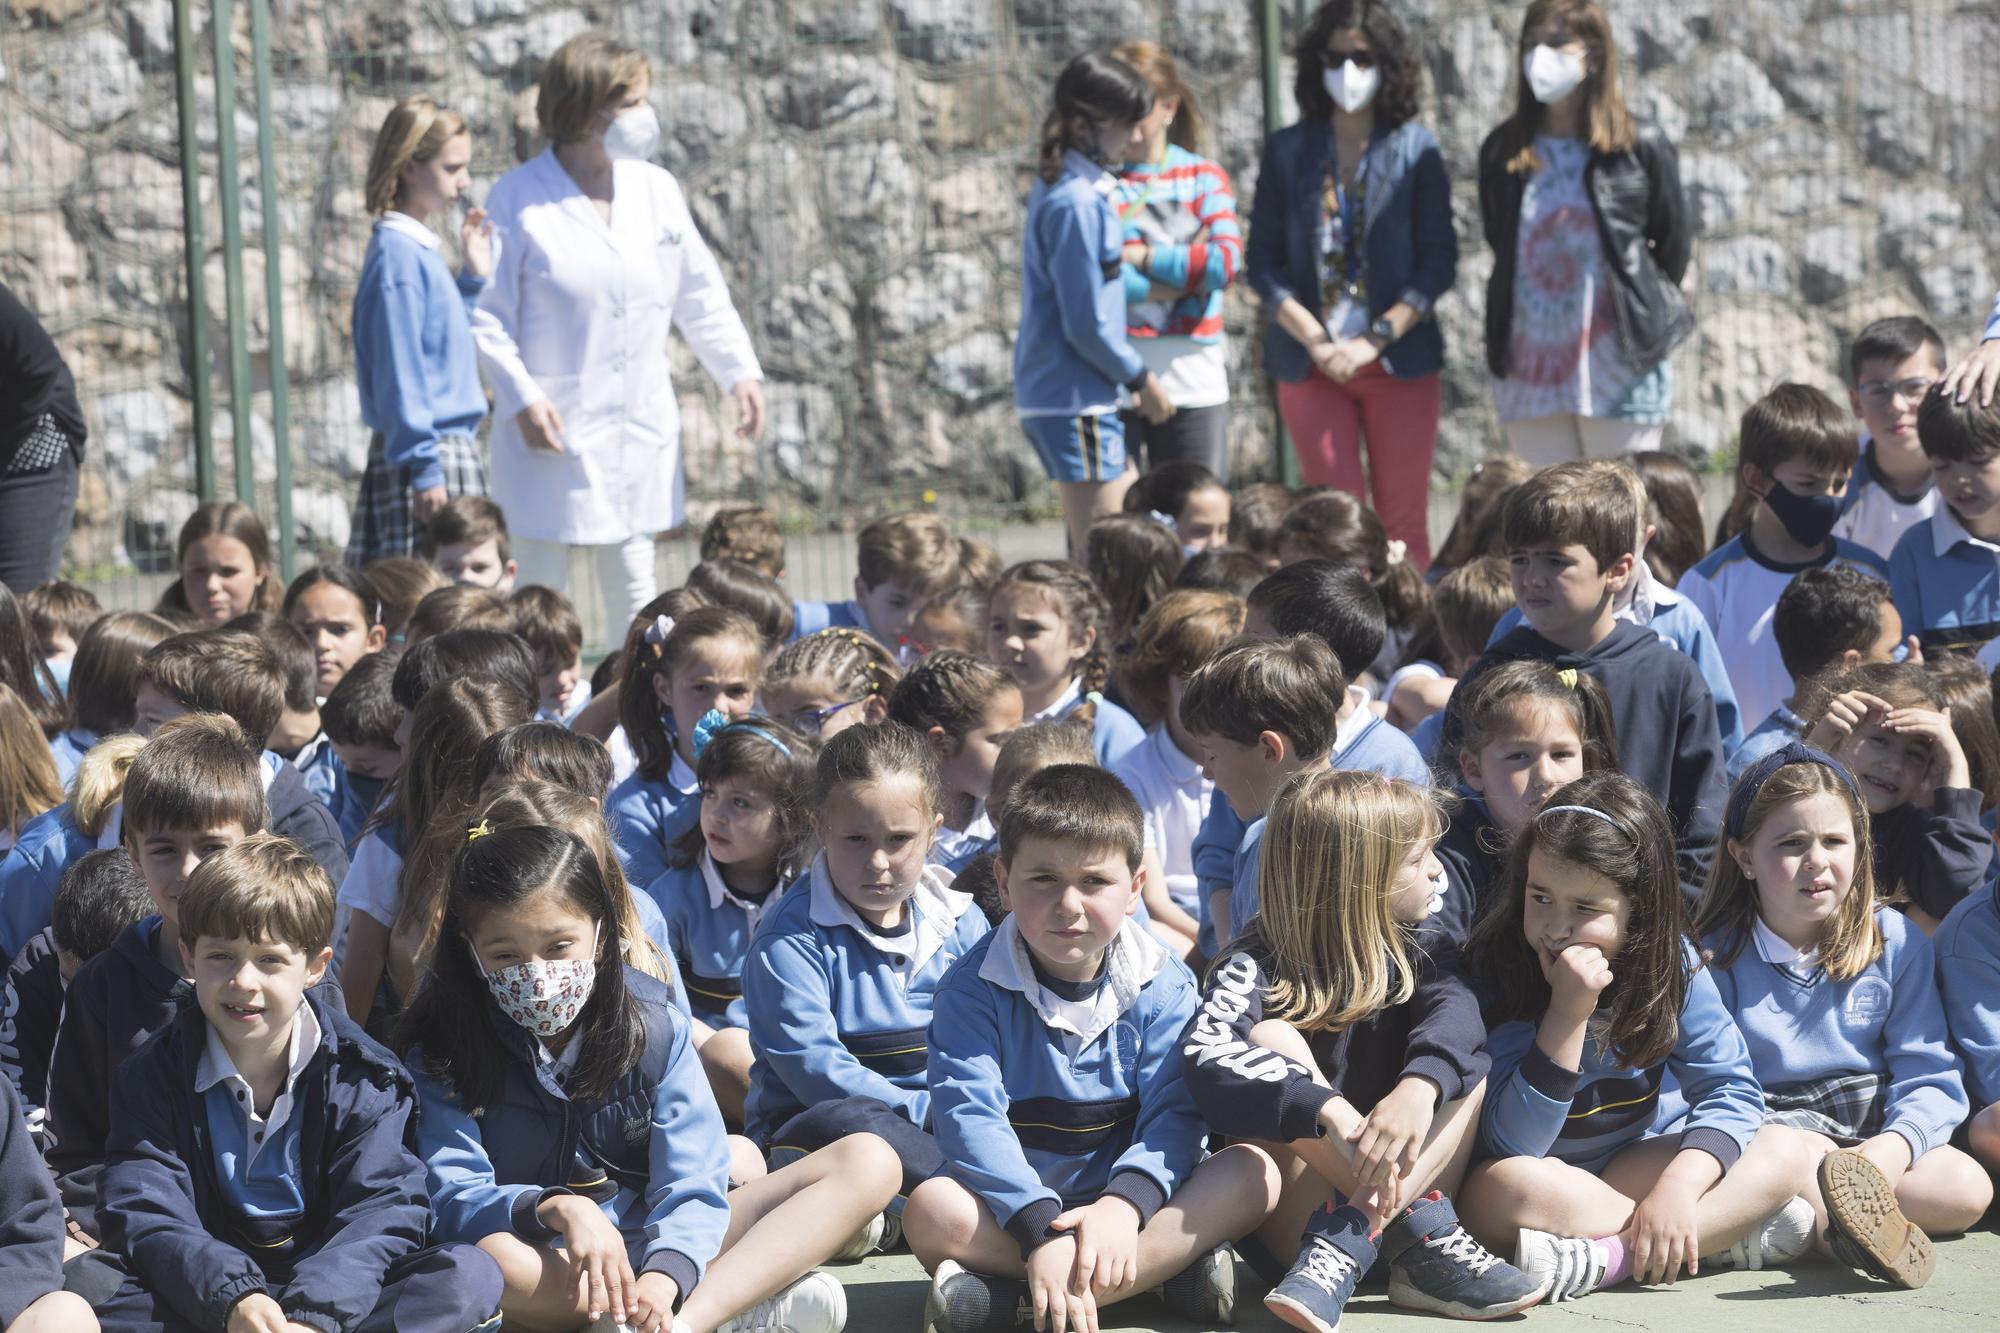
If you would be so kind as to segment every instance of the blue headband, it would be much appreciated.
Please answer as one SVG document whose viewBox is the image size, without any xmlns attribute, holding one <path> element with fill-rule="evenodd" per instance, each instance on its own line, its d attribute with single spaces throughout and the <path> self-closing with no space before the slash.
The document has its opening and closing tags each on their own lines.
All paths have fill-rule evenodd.
<svg viewBox="0 0 2000 1333">
<path fill-rule="evenodd" d="M 731 721 L 721 710 L 711 709 L 696 722 L 693 738 L 693 748 L 697 760 L 712 741 L 723 732 L 732 729 L 740 730 L 754 735 L 775 747 L 789 758 L 793 753 L 788 745 L 773 733 L 751 721 L 745 720 Z"/>
<path fill-rule="evenodd" d="M 1750 766 L 1738 780 L 1726 808 L 1724 828 L 1727 837 L 1736 838 L 1741 836 L 1749 809 L 1761 787 L 1781 768 L 1798 763 L 1818 764 L 1830 769 L 1839 776 L 1857 802 L 1866 805 L 1853 776 L 1844 765 L 1827 753 L 1797 741 L 1792 741 L 1762 757 Z"/>
</svg>

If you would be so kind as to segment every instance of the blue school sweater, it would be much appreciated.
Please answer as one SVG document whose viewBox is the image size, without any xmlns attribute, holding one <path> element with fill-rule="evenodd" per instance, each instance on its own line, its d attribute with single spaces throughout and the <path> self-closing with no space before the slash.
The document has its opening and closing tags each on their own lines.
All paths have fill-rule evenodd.
<svg viewBox="0 0 2000 1333">
<path fill-rule="evenodd" d="M 50 1065 L 47 1106 L 48 1163 L 70 1212 L 86 1230 L 97 1235 L 96 1213 L 112 1117 L 112 1092 L 118 1067 L 174 1018 L 181 998 L 193 996 L 193 985 L 159 961 L 158 946 L 163 920 L 155 914 L 132 925 L 117 936 L 110 947 L 80 967 L 67 992 Z"/>
<path fill-rule="evenodd" d="M 694 773 L 675 750 L 665 779 L 649 780 L 636 771 L 613 787 L 603 807 L 606 819 L 624 857 L 628 878 L 634 885 L 649 885 L 670 869 L 671 845 L 698 821 L 700 810 L 699 784 Z"/>
<path fill-rule="evenodd" d="M 679 965 L 691 1010 L 710 1026 L 747 1028 L 749 1021 L 743 998 L 742 975 L 753 937 L 764 917 L 776 908 L 786 888 L 775 884 L 762 900 L 740 897 L 728 888 L 705 848 L 695 861 L 672 868 L 649 884 L 638 899 L 657 906 L 667 934 L 663 946 Z"/>
<path fill-rule="evenodd" d="M 1070 416 L 1115 411 L 1119 389 L 1141 378 L 1146 365 L 1127 337 L 1128 324 L 1122 260 L 1123 226 L 1115 205 L 1116 179 L 1080 153 L 1069 151 L 1055 183 L 1036 179 L 1030 193 L 1022 246 L 1022 287 L 1013 376 L 1015 405 L 1019 414 Z"/>
<path fill-rule="evenodd" d="M 1203 927 L 1197 941 L 1205 956 L 1214 957 L 1225 940 L 1216 940 L 1213 923 L 1207 917 L 1209 895 L 1224 888 L 1241 888 L 1242 854 L 1249 823 L 1234 812 L 1223 793 L 1217 788 L 1192 845 L 1191 856 L 1197 883 L 1199 915 Z M 1368 711 L 1365 702 L 1358 702 L 1343 730 L 1351 734 L 1338 738 L 1328 762 L 1333 769 L 1374 772 L 1428 786 L 1434 777 L 1408 736 Z"/>
<path fill-rule="evenodd" d="M 1641 560 L 1635 568 L 1644 572 L 1645 585 L 1616 613 L 1618 620 L 1649 628 L 1664 642 L 1684 653 L 1695 665 L 1710 692 L 1715 707 L 1719 734 L 1725 753 L 1732 752 L 1744 738 L 1745 719 L 1730 681 L 1728 666 L 1719 647 L 1715 632 L 1701 610 L 1678 592 L 1652 578 L 1649 567 Z M 1491 646 L 1524 623 L 1519 607 L 1510 607 L 1502 616 L 1488 639 Z"/>
<path fill-rule="evenodd" d="M 344 773 L 344 767 L 329 738 L 322 732 L 289 757 L 288 761 L 304 780 L 308 790 L 334 814 L 338 823 L 339 790 Z M 343 846 L 346 840 L 343 829 Z"/>
<path fill-rule="evenodd" d="M 77 726 L 61 732 L 48 743 L 56 766 L 60 785 L 66 792 L 84 754 L 101 739 L 94 733 Z"/>
<path fill-rule="evenodd" d="M 422 1164 L 405 1142 L 415 1108 L 410 1076 L 393 1056 L 349 1021 L 337 993 L 318 987 L 304 996 L 320 1035 L 292 1086 L 293 1106 L 278 1135 L 257 1154 L 256 1170 L 271 1177 L 260 1191 L 246 1192 L 244 1117 L 216 1104 L 220 1086 L 205 1095 L 195 1088 L 210 1029 L 191 993 L 182 999 L 172 1022 L 125 1062 L 119 1071 L 100 1215 L 107 1245 L 125 1256 L 135 1277 L 181 1317 L 219 1328 L 242 1296 L 266 1290 L 295 1322 L 318 1327 L 355 1328 L 378 1304 L 386 1270 L 423 1247 L 430 1221 Z M 275 1215 L 255 1201 L 275 1189 L 296 1202 Z"/>
<path fill-rule="evenodd" d="M 11 960 L 33 936 L 49 925 L 53 901 L 62 873 L 69 864 L 101 846 L 117 845 L 117 819 L 108 822 L 101 839 L 92 839 L 76 827 L 72 803 L 65 802 L 29 820 L 0 865 L 0 954 Z"/>
<path fill-rule="evenodd" d="M 759 928 L 741 978 L 752 1043 L 758 1052 L 745 1109 L 747 1133 L 763 1144 L 792 1117 L 819 1102 L 858 1096 L 881 1102 L 923 1128 L 931 1110 L 925 1079 L 928 1029 L 936 990 L 952 964 L 989 932 L 989 924 L 969 894 L 953 890 L 941 868 L 928 864 L 905 912 L 906 931 L 887 936 L 866 925 L 831 884 L 823 855 Z"/>
<path fill-rule="evenodd" d="M 1732 1167 L 1764 1120 L 1764 1103 L 1744 1040 L 1707 969 L 1698 967 L 1689 949 L 1690 975 L 1675 1047 L 1664 1063 L 1640 1070 L 1625 1069 L 1593 1036 L 1586 1038 L 1580 1071 L 1561 1068 L 1534 1044 L 1539 1020 L 1507 1022 L 1492 1030 L 1486 1046 L 1493 1065 L 1481 1114 L 1478 1147 L 1480 1157 L 1550 1157 L 1596 1172 L 1622 1150 L 1650 1135 L 1659 1119 L 1662 1084 L 1670 1076 L 1690 1108 L 1681 1146 L 1710 1152 L 1726 1170 Z"/>
<path fill-rule="evenodd" d="M 639 1060 L 597 1101 L 574 1102 L 562 1086 L 577 1056 L 578 1041 L 554 1058 L 529 1031 L 504 1016 L 489 997 L 481 996 L 504 1066 L 499 1094 L 478 1116 L 469 1115 L 455 1093 L 427 1070 L 420 1047 L 407 1052 L 421 1107 L 415 1139 L 427 1170 L 437 1238 L 472 1243 L 491 1234 L 511 1234 L 535 1246 L 557 1239 L 534 1211 L 549 1193 L 575 1193 L 594 1200 L 625 1238 L 634 1272 L 660 1271 L 688 1293 L 719 1250 L 728 1222 L 728 1151 L 726 1130 L 690 1039 L 690 1027 L 661 984 L 627 966 L 624 982 L 644 1017 L 645 1043 Z"/>
<path fill-rule="evenodd" d="M 0 1079 L 0 1327 L 12 1327 L 26 1308 L 45 1296 L 64 1289 L 63 1253 L 66 1231 L 61 1202 L 32 1137 L 24 1123 L 20 1105 L 11 1085 Z"/>
<path fill-rule="evenodd" d="M 872 635 L 873 631 L 867 621 L 860 603 L 856 601 L 837 602 L 795 601 L 793 605 L 794 623 L 789 643 L 829 628 L 846 628 Z M 884 644 L 893 654 L 899 645 Z"/>
<path fill-rule="evenodd" d="M 445 484 L 437 446 L 443 436 L 472 436 L 488 410 L 469 321 L 487 281 L 467 271 L 453 275 L 439 254 L 437 240 L 419 221 L 392 213 L 376 223 L 358 276 L 352 312 L 352 335 L 363 422 L 384 436 L 386 463 L 412 468 L 408 485 L 419 490 Z"/>
<path fill-rule="evenodd" d="M 1107 952 L 1101 984 L 1087 1000 L 1066 1000 L 1043 987 L 1011 916 L 955 964 L 940 988 L 930 1027 L 929 1086 L 937 1139 L 950 1175 L 980 1199 L 1026 1254 L 1052 1237 L 1047 1225 L 1063 1211 L 1113 1194 L 1134 1204 L 1143 1226 L 1183 1183 L 1199 1162 L 1206 1130 L 1183 1074 L 1180 1036 L 1198 1009 L 1193 975 L 1140 927 L 1125 921 Z"/>
<path fill-rule="evenodd" d="M 1978 649 L 2000 633 L 2000 545 L 1970 535 L 1947 503 L 1903 534 L 1888 561 L 1888 573 L 1892 594 L 1906 634 L 1915 633 L 1926 652 L 1944 648 Z"/>
<path fill-rule="evenodd" d="M 1247 924 L 1257 913 L 1259 902 L 1258 872 L 1261 858 L 1261 841 L 1267 826 L 1267 817 L 1261 817 L 1248 826 L 1233 861 L 1230 912 L 1226 937 L 1218 935 L 1218 943 L 1226 945 L 1241 936 Z M 1203 913 L 1203 924 L 1213 930 L 1216 924 Z"/>
<path fill-rule="evenodd" d="M 1965 1087 L 1970 1096 L 1970 1109 L 1975 1113 L 2000 1100 L 2000 884 L 1984 886 L 1960 902 L 1944 920 L 1932 940 L 1943 1007 L 1951 1040 L 1962 1058 Z"/>
<path fill-rule="evenodd" d="M 1885 1080 L 1882 1132 L 1897 1132 L 1909 1143 L 1913 1159 L 1946 1142 L 1967 1113 L 1965 1091 L 1949 1042 L 1930 941 L 1900 913 L 1877 907 L 1874 918 L 1884 940 L 1881 955 L 1858 975 L 1843 982 L 1828 981 L 1822 967 L 1803 973 L 1765 961 L 1755 938 L 1743 939 L 1731 964 L 1711 967 L 1719 996 L 1734 1018 L 1748 1050 L 1758 1082 L 1773 1091 L 1841 1075 L 1873 1073 Z M 1711 936 L 1702 942 L 1718 961 L 1737 941 L 1732 931 Z"/>
</svg>

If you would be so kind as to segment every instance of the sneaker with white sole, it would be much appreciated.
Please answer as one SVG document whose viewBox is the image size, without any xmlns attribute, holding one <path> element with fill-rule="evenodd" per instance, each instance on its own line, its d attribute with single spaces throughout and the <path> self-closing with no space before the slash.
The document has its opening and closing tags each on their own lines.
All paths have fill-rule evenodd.
<svg viewBox="0 0 2000 1333">
<path fill-rule="evenodd" d="M 1365 1218 L 1354 1208 L 1347 1206 L 1314 1214 L 1297 1257 L 1282 1281 L 1265 1296 L 1266 1308 L 1289 1325 L 1310 1333 L 1336 1333 L 1346 1304 L 1364 1273 L 1373 1265 L 1378 1251 L 1374 1240 L 1369 1235 Z"/>
<path fill-rule="evenodd" d="M 1908 1290 L 1923 1287 L 1934 1273 L 1935 1253 L 1929 1237 L 1902 1213 L 1892 1182 L 1870 1159 L 1850 1148 L 1827 1153 L 1818 1166 L 1818 1180 L 1829 1216 L 1828 1243 L 1838 1261 L 1858 1271 Z"/>
<path fill-rule="evenodd" d="M 1226 1327 L 1232 1322 L 1235 1305 L 1235 1277 L 1234 1258 L 1228 1245 L 1211 1250 L 1179 1273 L 1168 1279 L 1156 1290 L 1159 1297 L 1169 1311 L 1201 1327 Z"/>
<path fill-rule="evenodd" d="M 936 1268 L 926 1299 L 922 1333 L 998 1333 L 1026 1326 L 1032 1322 L 1032 1304 L 1026 1282 L 968 1270 L 953 1260 L 945 1260 Z"/>
<path fill-rule="evenodd" d="M 831 1274 L 815 1271 L 805 1275 L 775 1295 L 719 1326 L 715 1333 L 841 1333 L 846 1319 L 846 1304 L 843 1286 Z"/>
<path fill-rule="evenodd" d="M 1752 1271 L 1786 1266 L 1796 1261 L 1808 1251 L 1812 1244 L 1815 1220 L 1811 1206 L 1803 1197 L 1795 1196 L 1776 1211 L 1761 1225 L 1723 1252 L 1702 1256 L 1700 1263 L 1704 1269 Z"/>
<path fill-rule="evenodd" d="M 1554 1303 L 1577 1300 L 1597 1289 L 1603 1282 L 1607 1268 L 1607 1260 L 1601 1247 L 1589 1239 L 1563 1237 L 1523 1227 L 1518 1234 L 1515 1266 L 1546 1290 L 1547 1298 Z"/>
<path fill-rule="evenodd" d="M 860 1228 L 854 1235 L 829 1257 L 829 1262 L 849 1262 L 856 1261 L 874 1252 L 880 1245 L 886 1229 L 888 1218 L 887 1213 L 878 1213 Z"/>
<path fill-rule="evenodd" d="M 1398 1214 L 1384 1232 L 1379 1249 L 1390 1266 L 1388 1294 L 1392 1305 L 1468 1320 L 1490 1320 L 1518 1313 L 1542 1301 L 1547 1287 L 1484 1248 L 1460 1225 L 1450 1201 L 1435 1190 Z"/>
</svg>

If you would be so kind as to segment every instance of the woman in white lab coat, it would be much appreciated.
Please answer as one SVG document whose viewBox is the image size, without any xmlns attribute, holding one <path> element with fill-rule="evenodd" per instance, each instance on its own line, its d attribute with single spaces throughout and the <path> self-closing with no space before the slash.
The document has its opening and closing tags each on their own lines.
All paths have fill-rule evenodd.
<svg viewBox="0 0 2000 1333">
<path fill-rule="evenodd" d="M 496 402 L 491 438 L 491 495 L 505 510 L 521 582 L 565 588 L 571 546 L 583 546 L 593 557 L 610 618 L 603 630 L 616 638 L 655 591 L 654 538 L 682 521 L 683 486 L 678 408 L 667 356 L 668 329 L 678 328 L 706 369 L 736 399 L 740 437 L 759 437 L 765 416 L 761 369 L 715 260 L 697 231 L 677 180 L 650 162 L 660 124 L 647 100 L 652 79 L 646 56 L 603 33 L 585 33 L 560 46 L 543 69 L 536 113 L 551 147 L 498 180 L 486 205 L 500 238 L 499 264 L 474 316 L 474 338 Z"/>
</svg>

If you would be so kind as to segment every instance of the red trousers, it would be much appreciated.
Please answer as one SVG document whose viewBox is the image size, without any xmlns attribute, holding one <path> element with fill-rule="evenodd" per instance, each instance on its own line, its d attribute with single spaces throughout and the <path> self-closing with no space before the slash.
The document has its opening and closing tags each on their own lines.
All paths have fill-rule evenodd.
<svg viewBox="0 0 2000 1333">
<path fill-rule="evenodd" d="M 1369 365 L 1343 385 L 1315 372 L 1299 383 L 1278 382 L 1278 406 L 1298 457 L 1304 483 L 1330 486 L 1368 500 L 1391 539 L 1406 542 L 1407 556 L 1420 570 L 1428 567 L 1431 551 L 1428 529 L 1429 482 L 1442 401 L 1441 379 L 1436 374 L 1408 380 L 1395 378 L 1377 363 Z"/>
</svg>

